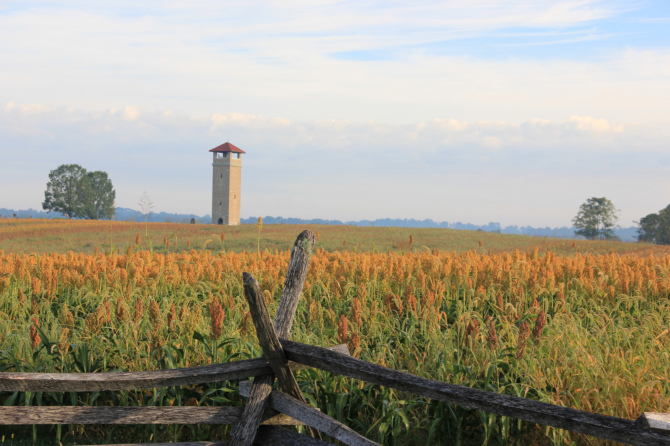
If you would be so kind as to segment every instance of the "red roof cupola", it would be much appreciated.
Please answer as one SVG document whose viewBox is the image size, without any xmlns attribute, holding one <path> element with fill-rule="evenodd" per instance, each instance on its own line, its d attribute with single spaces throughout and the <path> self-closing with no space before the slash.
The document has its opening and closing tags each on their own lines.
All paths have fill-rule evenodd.
<svg viewBox="0 0 670 446">
<path fill-rule="evenodd" d="M 240 153 L 244 154 L 247 152 L 245 152 L 234 145 L 228 142 L 225 143 L 210 150 L 208 151 L 211 152 L 225 152 Z"/>
</svg>

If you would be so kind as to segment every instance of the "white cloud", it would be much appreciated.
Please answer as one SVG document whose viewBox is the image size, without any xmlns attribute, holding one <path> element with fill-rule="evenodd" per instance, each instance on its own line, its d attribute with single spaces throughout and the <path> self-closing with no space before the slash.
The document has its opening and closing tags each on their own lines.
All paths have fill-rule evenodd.
<svg viewBox="0 0 670 446">
<path fill-rule="evenodd" d="M 590 196 L 608 196 L 622 209 L 625 225 L 665 205 L 658 200 L 670 192 L 667 172 L 670 167 L 670 126 L 663 123 L 615 123 L 595 117 L 572 117 L 563 121 L 532 119 L 524 122 L 482 121 L 469 122 L 453 119 L 436 119 L 408 124 L 392 124 L 370 121 L 318 120 L 292 120 L 236 113 L 216 113 L 207 118 L 176 112 L 151 112 L 131 107 L 133 120 L 126 119 L 126 105 L 114 112 L 59 109 L 30 106 L 38 112 L 24 113 L 24 104 L 13 104 L 0 109 L 3 168 L 0 177 L 0 189 L 17 191 L 2 197 L 0 207 L 39 207 L 48 172 L 63 163 L 78 163 L 91 170 L 107 170 L 117 189 L 118 205 L 134 208 L 140 192 L 146 189 L 160 210 L 202 214 L 210 212 L 211 163 L 209 149 L 227 140 L 245 150 L 243 182 L 244 198 L 243 215 L 276 215 L 315 218 L 351 219 L 399 217 L 482 223 L 498 220 L 504 224 L 567 225 L 577 206 Z"/>
<path fill-rule="evenodd" d="M 539 35 L 568 32 L 571 39 L 596 32 L 594 26 L 580 27 L 619 15 L 627 3 L 616 1 L 549 1 L 355 2 L 283 3 L 245 2 L 244 6 L 206 1 L 191 3 L 186 7 L 175 4 L 150 5 L 66 2 L 57 7 L 34 6 L 22 9 L 19 2 L 12 12 L 0 13 L 0 89 L 0 101 L 34 102 L 57 108 L 66 104 L 88 109 L 118 109 L 130 103 L 144 110 L 173 109 L 208 116 L 218 111 L 299 119 L 376 120 L 386 122 L 412 122 L 456 116 L 466 121 L 489 120 L 525 121 L 538 117 L 559 121 L 573 115 L 594 116 L 616 121 L 668 119 L 670 53 L 666 50 L 614 49 L 594 60 L 513 58 L 499 47 L 499 57 L 488 60 L 471 56 L 439 55 L 425 49 L 437 43 L 455 48 L 463 37 L 485 38 L 494 46 L 498 33 L 516 32 L 525 37 L 522 43 L 538 43 Z M 331 54 L 358 50 L 391 51 L 394 57 L 373 63 L 334 59 Z"/>
<path fill-rule="evenodd" d="M 605 119 L 598 119 L 586 116 L 571 116 L 568 120 L 568 125 L 572 124 L 577 130 L 587 132 L 595 132 L 599 133 L 610 132 L 621 132 L 624 128 L 621 126 L 613 126 Z"/>
<path fill-rule="evenodd" d="M 137 107 L 129 106 L 125 106 L 123 110 L 123 116 L 125 120 L 129 121 L 133 121 L 137 119 L 140 115 L 140 111 Z"/>
<path fill-rule="evenodd" d="M 45 105 L 31 103 L 27 104 L 17 104 L 14 102 L 8 102 L 5 107 L 7 111 L 14 111 L 18 110 L 21 113 L 26 114 L 37 113 L 41 113 L 47 111 L 48 109 Z"/>
</svg>

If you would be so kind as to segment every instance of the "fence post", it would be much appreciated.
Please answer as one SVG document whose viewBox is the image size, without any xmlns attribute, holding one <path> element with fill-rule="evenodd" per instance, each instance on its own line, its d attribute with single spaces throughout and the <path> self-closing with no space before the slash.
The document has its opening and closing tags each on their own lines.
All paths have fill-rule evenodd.
<svg viewBox="0 0 670 446">
<path fill-rule="evenodd" d="M 278 337 L 285 338 L 290 338 L 290 333 L 298 303 L 306 277 L 310 259 L 316 239 L 315 233 L 306 229 L 297 238 L 293 246 L 282 295 L 274 324 L 274 329 Z M 255 378 L 250 393 L 248 401 L 243 413 L 241 422 L 236 427 L 231 444 L 233 446 L 249 446 L 253 443 L 260 417 L 267 404 L 272 388 L 274 375 Z"/>
</svg>

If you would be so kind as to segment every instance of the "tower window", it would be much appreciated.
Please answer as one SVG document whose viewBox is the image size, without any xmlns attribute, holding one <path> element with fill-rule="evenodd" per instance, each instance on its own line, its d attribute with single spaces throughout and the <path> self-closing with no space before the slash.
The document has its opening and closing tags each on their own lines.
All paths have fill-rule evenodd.
<svg viewBox="0 0 670 446">
<path fill-rule="evenodd" d="M 224 154 L 220 152 L 217 152 L 216 154 L 216 158 L 223 158 L 223 156 Z"/>
<path fill-rule="evenodd" d="M 235 153 L 234 156 L 235 159 L 240 159 L 240 153 Z"/>
</svg>

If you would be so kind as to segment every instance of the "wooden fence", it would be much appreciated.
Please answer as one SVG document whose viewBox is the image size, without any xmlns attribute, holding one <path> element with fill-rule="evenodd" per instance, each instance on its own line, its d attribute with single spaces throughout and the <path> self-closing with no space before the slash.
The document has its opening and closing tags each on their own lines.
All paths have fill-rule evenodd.
<svg viewBox="0 0 670 446">
<path fill-rule="evenodd" d="M 310 231 L 303 231 L 294 244 L 279 306 L 274 322 L 270 317 L 258 283 L 249 273 L 243 273 L 244 289 L 264 357 L 228 363 L 177 369 L 145 372 L 75 373 L 0 373 L 0 391 L 88 392 L 144 389 L 254 378 L 240 383 L 240 394 L 248 398 L 245 407 L 88 407 L 58 406 L 0 407 L 0 425 L 102 424 L 198 424 L 235 425 L 232 442 L 223 443 L 181 443 L 187 445 L 327 445 L 320 437 L 321 432 L 347 445 L 364 446 L 377 444 L 308 404 L 298 386 L 292 371 L 310 367 L 448 403 L 632 445 L 649 446 L 670 445 L 670 414 L 645 413 L 636 421 L 601 415 L 527 399 L 465 387 L 419 377 L 350 357 L 346 345 L 325 348 L 289 341 L 292 326 L 316 237 Z M 304 425 L 307 436 L 285 429 L 282 425 Z M 281 391 L 271 390 L 276 377 Z"/>
</svg>

